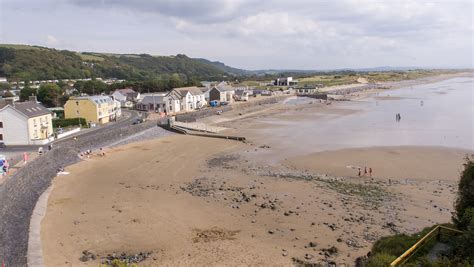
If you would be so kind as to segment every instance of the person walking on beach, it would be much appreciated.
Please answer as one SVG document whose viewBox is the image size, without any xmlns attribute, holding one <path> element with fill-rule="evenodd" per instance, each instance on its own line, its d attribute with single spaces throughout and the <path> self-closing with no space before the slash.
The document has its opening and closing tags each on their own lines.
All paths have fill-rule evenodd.
<svg viewBox="0 0 474 267">
<path fill-rule="evenodd" d="M 369 171 L 369 176 L 372 177 L 372 169 L 370 166 Z"/>
</svg>

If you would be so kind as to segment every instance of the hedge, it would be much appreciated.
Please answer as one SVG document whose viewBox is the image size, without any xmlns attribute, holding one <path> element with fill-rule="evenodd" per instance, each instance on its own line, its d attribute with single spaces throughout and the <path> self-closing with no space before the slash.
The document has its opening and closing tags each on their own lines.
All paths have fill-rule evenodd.
<svg viewBox="0 0 474 267">
<path fill-rule="evenodd" d="M 83 127 L 87 127 L 87 122 L 85 118 L 70 118 L 66 119 L 55 119 L 51 122 L 53 122 L 53 128 L 63 127 L 76 126 L 80 125 Z"/>
</svg>

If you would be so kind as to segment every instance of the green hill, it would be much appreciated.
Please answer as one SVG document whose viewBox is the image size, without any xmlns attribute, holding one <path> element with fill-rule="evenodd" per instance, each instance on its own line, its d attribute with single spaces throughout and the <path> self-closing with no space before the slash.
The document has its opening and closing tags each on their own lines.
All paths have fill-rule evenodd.
<svg viewBox="0 0 474 267">
<path fill-rule="evenodd" d="M 177 74 L 187 80 L 206 79 L 221 79 L 230 74 L 237 74 L 238 70 L 217 62 L 212 62 L 201 59 L 195 59 L 179 54 L 175 56 L 153 56 L 146 54 L 128 54 L 82 53 L 36 46 L 0 44 L 0 76 L 4 76 L 11 80 L 39 80 L 62 79 L 92 78 L 96 77 L 121 79 L 142 81 L 167 77 L 173 74 Z"/>
</svg>

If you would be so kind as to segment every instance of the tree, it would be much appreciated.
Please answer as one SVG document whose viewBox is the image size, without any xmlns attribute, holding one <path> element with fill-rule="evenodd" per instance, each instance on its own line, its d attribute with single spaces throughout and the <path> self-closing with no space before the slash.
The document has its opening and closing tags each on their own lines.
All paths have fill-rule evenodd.
<svg viewBox="0 0 474 267">
<path fill-rule="evenodd" d="M 455 213 L 453 217 L 454 223 L 461 229 L 466 229 L 469 225 L 474 219 L 474 212 L 471 210 L 474 210 L 474 162 L 468 158 L 466 158 L 466 162 L 464 164 L 464 169 L 461 175 L 460 180 L 458 186 L 458 193 L 455 205 Z M 472 218 L 468 218 L 472 216 Z"/>
<path fill-rule="evenodd" d="M 29 83 L 25 82 L 25 84 L 24 88 L 20 90 L 20 101 L 27 101 L 29 100 L 29 96 L 35 95 L 37 94 L 37 90 L 29 86 Z"/>
<path fill-rule="evenodd" d="M 183 83 L 181 79 L 179 74 L 177 73 L 173 73 L 175 74 L 172 74 L 169 81 L 169 85 L 171 88 L 175 88 L 180 87 L 184 84 Z"/>
<path fill-rule="evenodd" d="M 0 82 L 0 90 L 7 90 L 11 89 L 12 86 L 8 83 L 4 82 Z"/>
<path fill-rule="evenodd" d="M 97 80 L 92 80 L 81 83 L 77 82 L 76 81 L 75 87 L 77 89 L 82 93 L 84 93 L 90 95 L 95 95 L 100 94 L 106 91 L 107 89 L 107 85 L 101 81 Z M 76 85 L 77 83 L 78 85 L 77 87 Z"/>
<path fill-rule="evenodd" d="M 41 85 L 38 91 L 38 99 L 41 103 L 47 107 L 55 107 L 60 106 L 60 99 L 62 95 L 61 88 L 56 84 L 45 84 Z"/>
</svg>

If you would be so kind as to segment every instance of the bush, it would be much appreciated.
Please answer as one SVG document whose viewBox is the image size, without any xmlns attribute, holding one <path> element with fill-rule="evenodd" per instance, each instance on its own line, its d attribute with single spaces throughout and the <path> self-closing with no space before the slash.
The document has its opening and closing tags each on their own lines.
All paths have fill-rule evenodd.
<svg viewBox="0 0 474 267">
<path fill-rule="evenodd" d="M 71 118 L 67 119 L 55 119 L 51 122 L 53 122 L 53 128 L 64 127 L 74 126 L 78 126 L 87 127 L 87 124 L 86 119 L 82 118 Z"/>
<path fill-rule="evenodd" d="M 424 229 L 420 232 L 410 235 L 400 234 L 392 236 L 383 237 L 375 242 L 373 246 L 371 251 L 372 255 L 383 254 L 393 255 L 398 257 L 402 254 L 409 248 L 416 243 L 419 239 L 425 235 L 435 227 L 429 227 Z M 426 245 L 418 251 L 417 255 L 422 255 L 430 249 L 430 245 Z"/>
<path fill-rule="evenodd" d="M 379 267 L 390 266 L 390 263 L 397 258 L 395 256 L 383 253 L 379 253 L 381 254 L 377 254 L 372 257 L 370 257 L 368 261 L 363 265 L 366 267 Z"/>
<path fill-rule="evenodd" d="M 474 162 L 468 158 L 466 158 L 466 162 L 464 164 L 464 169 L 461 176 L 458 187 L 458 194 L 455 205 L 455 213 L 453 217 L 454 223 L 461 229 L 467 229 L 471 222 L 474 214 L 474 197 Z"/>
</svg>

